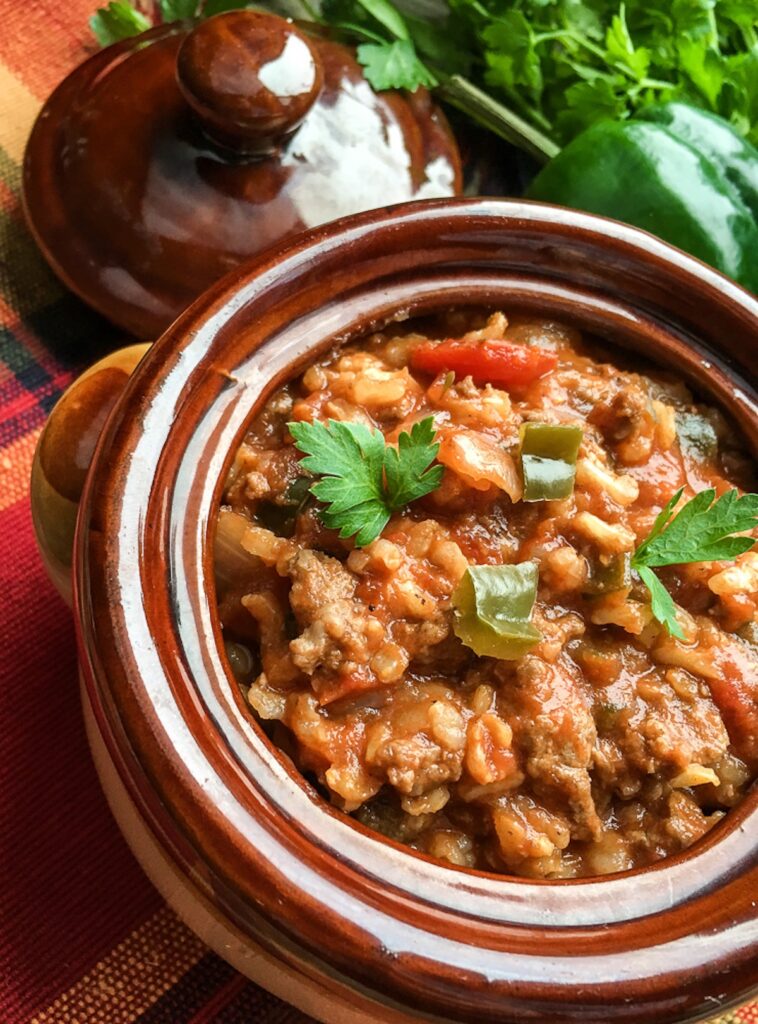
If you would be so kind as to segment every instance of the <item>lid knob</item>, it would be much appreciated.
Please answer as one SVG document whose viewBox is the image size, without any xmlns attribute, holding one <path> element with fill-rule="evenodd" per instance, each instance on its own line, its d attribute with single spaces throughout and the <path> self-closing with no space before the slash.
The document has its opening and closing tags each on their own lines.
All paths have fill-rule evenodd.
<svg viewBox="0 0 758 1024">
<path fill-rule="evenodd" d="M 220 14 L 198 24 L 184 40 L 177 56 L 177 78 L 181 91 L 199 119 L 206 133 L 216 142 L 244 153 L 266 153 L 274 149 L 279 141 L 297 128 L 317 98 L 323 84 L 323 70 L 319 57 L 305 35 L 286 19 L 268 13 L 250 10 L 236 10 Z"/>
</svg>

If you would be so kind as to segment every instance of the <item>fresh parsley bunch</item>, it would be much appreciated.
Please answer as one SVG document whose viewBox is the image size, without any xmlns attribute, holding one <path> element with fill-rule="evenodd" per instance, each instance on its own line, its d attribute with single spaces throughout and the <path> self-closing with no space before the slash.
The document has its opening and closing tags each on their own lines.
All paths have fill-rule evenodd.
<svg viewBox="0 0 758 1024">
<path fill-rule="evenodd" d="M 624 119 L 650 102 L 679 99 L 710 110 L 725 117 L 754 142 L 758 137 L 758 4 L 753 0 L 606 0 L 512 0 L 451 0 L 453 13 L 474 30 L 478 44 L 476 76 L 560 144 L 602 118 Z"/>
<path fill-rule="evenodd" d="M 357 45 L 357 56 L 375 89 L 438 87 L 440 96 L 483 125 L 546 159 L 582 130 L 602 119 L 624 119 L 652 101 L 683 100 L 722 115 L 755 144 L 758 140 L 758 0 L 548 0 L 451 0 L 430 17 L 428 3 L 405 0 L 398 6 L 386 0 L 291 0 L 300 13 Z M 248 5 L 244 0 L 157 0 L 157 15 L 152 18 L 126 0 L 113 0 L 92 17 L 91 26 L 102 45 L 141 32 L 155 20 L 168 21 L 209 15 Z"/>
<path fill-rule="evenodd" d="M 390 0 L 324 0 L 317 19 L 362 41 L 357 54 L 375 88 L 411 88 L 438 83 L 449 100 L 483 122 L 487 117 L 473 89 L 484 90 L 491 100 L 504 102 L 534 130 L 561 145 L 600 119 L 625 119 L 650 102 L 680 99 L 722 115 L 753 142 L 758 141 L 758 3 L 754 0 L 572 0 L 449 0 L 447 13 L 438 18 L 415 16 L 416 0 L 402 1 L 403 16 Z"/>
</svg>

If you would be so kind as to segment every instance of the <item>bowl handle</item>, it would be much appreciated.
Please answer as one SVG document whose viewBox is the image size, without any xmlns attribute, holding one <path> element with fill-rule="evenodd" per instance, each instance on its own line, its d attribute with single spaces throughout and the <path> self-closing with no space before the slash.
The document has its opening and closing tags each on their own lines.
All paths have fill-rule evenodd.
<svg viewBox="0 0 758 1024">
<path fill-rule="evenodd" d="M 73 541 L 79 503 L 96 445 L 109 414 L 121 395 L 132 372 L 150 347 L 149 343 L 140 343 L 113 352 L 96 363 L 75 380 L 55 405 L 38 440 L 33 461 L 30 492 L 32 515 L 38 547 L 48 575 L 67 604 L 71 605 L 71 576 Z"/>
</svg>

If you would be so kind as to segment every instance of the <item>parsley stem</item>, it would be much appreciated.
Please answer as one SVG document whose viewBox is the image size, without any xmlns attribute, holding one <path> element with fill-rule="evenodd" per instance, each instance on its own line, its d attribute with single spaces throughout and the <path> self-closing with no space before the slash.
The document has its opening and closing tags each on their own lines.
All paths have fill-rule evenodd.
<svg viewBox="0 0 758 1024">
<path fill-rule="evenodd" d="M 385 38 L 379 34 L 365 27 L 352 22 L 344 22 L 340 21 L 332 23 L 331 27 L 349 33 L 358 38 L 381 45 L 386 42 Z"/>
<path fill-rule="evenodd" d="M 453 75 L 442 83 L 436 91 L 440 98 L 470 117 L 478 123 L 512 144 L 526 151 L 544 164 L 559 152 L 560 147 L 551 139 L 507 107 L 497 101 L 460 75 Z"/>
<path fill-rule="evenodd" d="M 544 41 L 558 40 L 562 42 L 571 41 L 576 45 L 583 48 L 604 63 L 608 60 L 605 51 L 599 46 L 582 34 L 568 29 L 560 29 L 541 33 L 534 36 L 533 44 L 538 45 Z M 621 61 L 612 61 L 611 66 L 636 82 L 638 77 L 635 72 Z M 661 88 L 669 88 L 672 83 L 657 83 L 655 87 Z"/>
<path fill-rule="evenodd" d="M 309 20 L 313 21 L 314 23 L 323 25 L 326 24 L 325 19 L 320 14 L 318 10 L 307 0 L 299 0 L 299 3 L 305 12 Z"/>
<path fill-rule="evenodd" d="M 606 63 L 606 55 L 604 51 L 601 47 L 594 43 L 583 35 L 572 31 L 568 31 L 564 34 L 572 39 L 575 43 L 582 47 L 600 59 L 604 63 Z"/>
<path fill-rule="evenodd" d="M 667 82 L 660 80 L 649 78 L 644 78 L 639 83 L 640 88 L 659 89 L 671 89 L 671 82 Z"/>
<path fill-rule="evenodd" d="M 556 29 L 558 30 L 547 31 L 535 34 L 533 38 L 533 44 L 536 46 L 544 42 L 556 39 L 564 39 L 566 36 L 572 34 L 563 29 Z"/>
</svg>

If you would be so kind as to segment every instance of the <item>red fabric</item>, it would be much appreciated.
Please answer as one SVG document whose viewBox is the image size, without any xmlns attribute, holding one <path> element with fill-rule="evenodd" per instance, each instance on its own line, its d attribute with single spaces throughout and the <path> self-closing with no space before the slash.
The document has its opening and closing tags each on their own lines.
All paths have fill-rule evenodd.
<svg viewBox="0 0 758 1024">
<path fill-rule="evenodd" d="M 146 880 L 117 832 L 94 774 L 80 712 L 71 616 L 45 577 L 34 545 L 28 504 L 25 500 L 0 513 L 0 594 L 4 595 L 0 627 L 2 682 L 0 689 L 0 856 L 3 880 L 2 913 L 0 920 L 1 1019 L 8 1024 L 20 1024 L 80 978 L 101 950 L 108 950 L 160 905 L 160 898 Z"/>
</svg>

